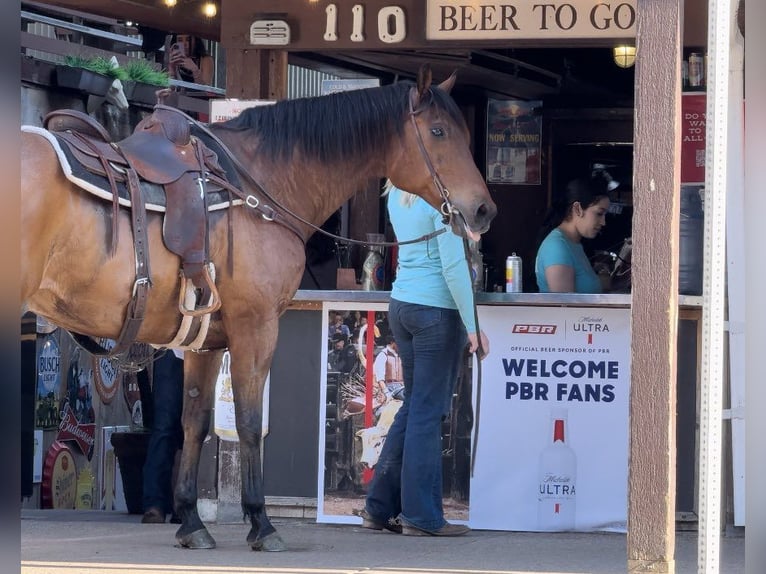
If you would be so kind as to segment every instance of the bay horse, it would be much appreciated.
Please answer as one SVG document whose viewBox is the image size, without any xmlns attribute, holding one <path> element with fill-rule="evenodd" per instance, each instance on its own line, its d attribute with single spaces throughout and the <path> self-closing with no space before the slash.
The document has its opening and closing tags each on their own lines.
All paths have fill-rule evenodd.
<svg viewBox="0 0 766 574">
<path fill-rule="evenodd" d="M 253 178 L 240 177 L 245 193 L 255 193 L 248 182 L 254 180 L 280 204 L 279 213 L 292 212 L 304 220 L 281 226 L 243 204 L 209 214 L 209 256 L 217 270 L 216 284 L 222 305 L 212 317 L 202 352 L 186 352 L 184 369 L 183 446 L 174 498 L 175 511 L 183 520 L 175 536 L 181 547 L 212 548 L 216 545 L 197 512 L 197 473 L 203 439 L 208 435 L 214 387 L 224 350 L 228 347 L 241 457 L 242 510 L 252 524 L 246 540 L 253 550 L 282 551 L 286 546 L 266 514 L 260 448 L 264 383 L 276 345 L 279 318 L 297 291 L 304 269 L 305 242 L 314 230 L 307 223 L 319 225 L 371 179 L 389 177 L 394 184 L 425 199 L 434 209 L 461 214 L 451 220 L 457 233 L 485 233 L 497 209 L 471 155 L 467 125 L 449 93 L 455 82 L 455 74 L 439 85 L 431 85 L 430 71 L 420 71 L 416 82 L 401 82 L 389 86 L 289 101 L 245 110 L 234 120 L 208 126 Z M 22 131 L 21 304 L 70 332 L 111 339 L 118 338 L 136 280 L 136 260 L 131 240 L 122 239 L 109 251 L 112 212 L 109 204 L 69 183 L 49 142 L 39 135 Z M 162 244 L 162 214 L 149 211 L 146 223 L 151 263 L 151 281 L 146 314 L 136 340 L 160 346 L 173 339 L 182 318 L 178 308 L 179 258 Z M 131 220 L 127 209 L 118 210 L 119 238 L 131 238 Z"/>
</svg>

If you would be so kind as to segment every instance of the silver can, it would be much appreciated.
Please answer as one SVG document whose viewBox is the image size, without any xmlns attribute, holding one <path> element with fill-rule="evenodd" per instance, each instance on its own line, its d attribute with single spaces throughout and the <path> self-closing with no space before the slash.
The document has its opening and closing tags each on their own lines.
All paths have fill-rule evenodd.
<svg viewBox="0 0 766 574">
<path fill-rule="evenodd" d="M 689 54 L 688 67 L 689 86 L 694 87 L 699 87 L 704 85 L 704 76 L 705 72 L 704 65 L 704 59 L 702 54 L 697 52 Z"/>
<path fill-rule="evenodd" d="M 517 293 L 522 292 L 522 259 L 514 253 L 506 258 L 506 287 L 505 291 L 508 293 Z"/>
</svg>

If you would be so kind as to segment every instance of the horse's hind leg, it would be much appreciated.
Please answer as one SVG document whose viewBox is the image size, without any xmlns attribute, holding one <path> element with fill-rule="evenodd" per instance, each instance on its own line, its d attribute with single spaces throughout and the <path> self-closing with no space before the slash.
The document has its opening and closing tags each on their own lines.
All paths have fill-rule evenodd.
<svg viewBox="0 0 766 574">
<path fill-rule="evenodd" d="M 181 546 L 196 549 L 215 548 L 215 542 L 200 519 L 197 508 L 197 478 L 202 444 L 208 433 L 212 407 L 215 382 L 221 363 L 222 351 L 201 354 L 193 353 L 184 353 L 184 392 L 183 419 L 184 441 L 175 492 L 175 511 L 183 522 L 176 533 L 176 539 Z"/>
<path fill-rule="evenodd" d="M 271 523 L 266 513 L 261 462 L 262 410 L 264 385 L 276 341 L 276 326 L 263 325 L 260 329 L 260 333 L 268 333 L 258 338 L 257 342 L 250 340 L 244 345 L 240 337 L 237 345 L 231 345 L 231 370 L 235 407 L 236 423 L 240 444 L 240 457 L 242 484 L 242 506 L 245 517 L 249 517 L 252 527 L 246 539 L 253 550 L 272 551 L 282 551 L 286 549 L 284 542 Z"/>
</svg>

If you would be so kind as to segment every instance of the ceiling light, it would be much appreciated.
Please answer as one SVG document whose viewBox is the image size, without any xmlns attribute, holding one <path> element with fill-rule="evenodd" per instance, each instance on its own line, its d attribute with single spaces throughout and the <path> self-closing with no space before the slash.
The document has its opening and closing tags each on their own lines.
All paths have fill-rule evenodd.
<svg viewBox="0 0 766 574">
<path fill-rule="evenodd" d="M 206 2 L 202 7 L 202 11 L 205 16 L 209 18 L 215 17 L 217 13 L 217 5 L 213 2 Z"/>
<path fill-rule="evenodd" d="M 171 8 L 177 5 L 177 0 L 163 0 L 164 4 L 168 7 Z"/>
<path fill-rule="evenodd" d="M 628 68 L 634 65 L 636 57 L 636 47 L 628 45 L 620 45 L 613 48 L 613 55 L 616 65 L 623 68 Z"/>
</svg>

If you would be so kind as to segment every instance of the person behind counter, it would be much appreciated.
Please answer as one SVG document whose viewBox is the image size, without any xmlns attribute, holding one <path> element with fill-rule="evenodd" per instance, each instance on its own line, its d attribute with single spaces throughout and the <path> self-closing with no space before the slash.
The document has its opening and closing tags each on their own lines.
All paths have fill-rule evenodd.
<svg viewBox="0 0 766 574">
<path fill-rule="evenodd" d="M 535 274 L 540 293 L 555 292 L 598 293 L 602 292 L 602 284 L 584 251 L 581 240 L 594 238 L 606 224 L 605 216 L 609 208 L 610 202 L 606 182 L 603 178 L 574 179 L 567 184 L 565 194 L 550 210 L 542 233 L 553 227 L 544 237 L 538 250 L 535 263 Z"/>
</svg>

